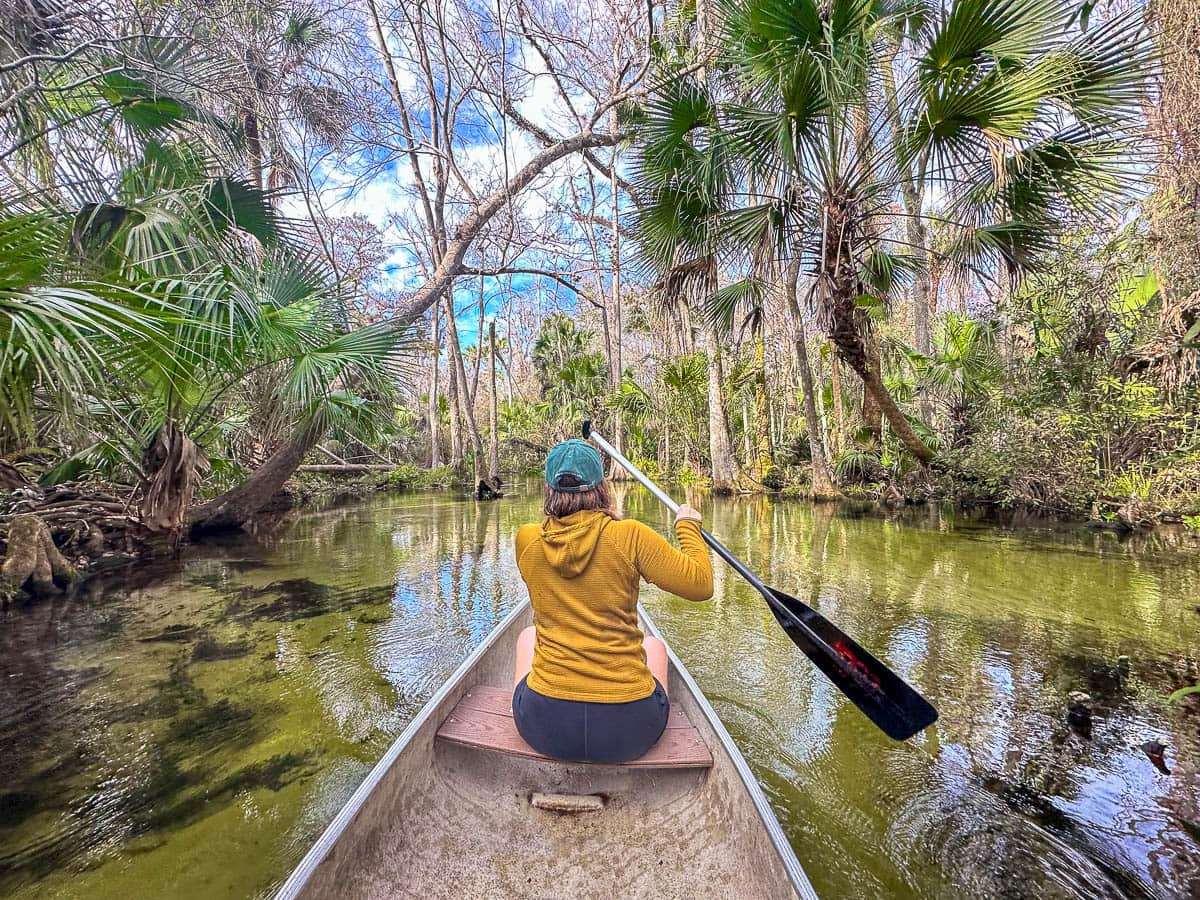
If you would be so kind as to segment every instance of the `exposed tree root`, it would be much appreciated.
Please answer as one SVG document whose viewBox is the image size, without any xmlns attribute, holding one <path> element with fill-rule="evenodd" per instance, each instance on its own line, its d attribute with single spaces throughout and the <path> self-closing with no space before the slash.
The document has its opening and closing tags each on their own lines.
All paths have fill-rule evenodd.
<svg viewBox="0 0 1200 900">
<path fill-rule="evenodd" d="M 54 595 L 81 578 L 79 570 L 61 554 L 46 523 L 35 514 L 25 513 L 13 518 L 9 526 L 6 557 L 0 569 L 0 595 L 6 598 L 24 589 L 34 596 L 43 597 Z"/>
</svg>

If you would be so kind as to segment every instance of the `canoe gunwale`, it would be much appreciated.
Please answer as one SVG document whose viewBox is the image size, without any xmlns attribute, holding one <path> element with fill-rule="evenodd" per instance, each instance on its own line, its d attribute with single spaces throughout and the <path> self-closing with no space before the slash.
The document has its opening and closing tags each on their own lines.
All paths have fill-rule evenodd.
<svg viewBox="0 0 1200 900">
<path fill-rule="evenodd" d="M 506 614 L 433 695 L 373 767 L 274 895 L 275 900 L 294 900 L 302 896 L 310 879 L 335 848 L 343 835 L 407 749 L 423 731 L 437 728 L 448 699 L 467 690 L 473 682 L 472 673 L 484 658 L 528 612 L 531 603 L 526 598 Z M 711 748 L 715 754 L 723 751 L 750 797 L 757 815 L 797 896 L 803 900 L 817 900 L 817 895 L 749 765 L 690 672 L 664 639 L 670 664 L 720 746 Z M 643 606 L 639 603 L 638 611 L 648 634 L 663 639 L 661 633 Z"/>
<path fill-rule="evenodd" d="M 662 635 L 643 605 L 639 603 L 638 610 L 648 632 L 663 641 L 670 662 L 679 678 L 686 686 L 733 766 L 753 802 L 762 823 L 799 897 L 805 900 L 819 900 L 817 895 L 752 770 L 705 695 L 688 670 Z"/>
<path fill-rule="evenodd" d="M 374 766 L 289 876 L 275 896 L 275 900 L 292 900 L 300 895 L 310 876 L 325 859 L 358 813 L 401 755 L 418 734 L 428 726 L 436 728 L 439 723 L 433 721 L 445 700 L 459 688 L 477 664 L 524 614 L 530 601 L 526 600 L 512 609 L 468 656 L 429 700 Z"/>
</svg>

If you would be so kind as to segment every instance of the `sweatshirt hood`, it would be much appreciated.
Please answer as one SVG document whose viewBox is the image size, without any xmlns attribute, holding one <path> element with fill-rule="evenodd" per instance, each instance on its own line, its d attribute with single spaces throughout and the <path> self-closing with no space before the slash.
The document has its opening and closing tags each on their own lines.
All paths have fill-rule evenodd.
<svg viewBox="0 0 1200 900">
<path fill-rule="evenodd" d="M 573 578 L 581 574 L 588 566 L 604 529 L 613 520 L 606 513 L 593 510 L 574 513 L 562 519 L 548 518 L 542 523 L 542 548 L 547 561 L 557 574 L 565 578 Z"/>
</svg>

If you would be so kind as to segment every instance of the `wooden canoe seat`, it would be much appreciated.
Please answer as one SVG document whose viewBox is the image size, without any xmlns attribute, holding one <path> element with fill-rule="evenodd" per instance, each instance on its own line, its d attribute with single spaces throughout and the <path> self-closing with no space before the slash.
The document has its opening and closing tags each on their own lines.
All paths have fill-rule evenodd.
<svg viewBox="0 0 1200 900">
<path fill-rule="evenodd" d="M 476 685 L 466 693 L 437 731 L 437 738 L 442 741 L 529 759 L 555 761 L 539 753 L 526 743 L 516 729 L 511 709 L 511 691 L 494 685 Z M 641 758 L 621 765 L 629 767 L 652 769 L 709 768 L 713 763 L 712 755 L 698 732 L 682 710 L 672 704 L 666 729 L 657 743 Z"/>
</svg>

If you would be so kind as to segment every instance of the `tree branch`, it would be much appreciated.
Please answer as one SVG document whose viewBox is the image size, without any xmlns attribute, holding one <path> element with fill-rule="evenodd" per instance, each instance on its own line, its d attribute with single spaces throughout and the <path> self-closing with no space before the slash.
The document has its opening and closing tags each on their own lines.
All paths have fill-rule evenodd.
<svg viewBox="0 0 1200 900">
<path fill-rule="evenodd" d="M 579 284 L 561 273 L 551 270 L 533 267 L 506 266 L 489 269 L 462 267 L 459 274 L 470 276 L 494 277 L 502 275 L 525 274 L 548 278 L 557 282 L 578 295 L 584 296 Z"/>
<path fill-rule="evenodd" d="M 491 219 L 540 174 L 556 161 L 586 149 L 615 145 L 623 136 L 588 130 L 559 141 L 545 149 L 526 164 L 502 187 L 487 197 L 460 223 L 428 281 L 398 310 L 392 324 L 399 328 L 406 328 L 426 312 L 443 294 L 454 278 L 462 274 L 464 258 L 475 239 Z"/>
</svg>

